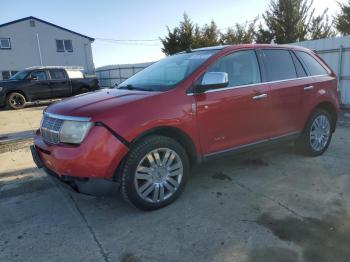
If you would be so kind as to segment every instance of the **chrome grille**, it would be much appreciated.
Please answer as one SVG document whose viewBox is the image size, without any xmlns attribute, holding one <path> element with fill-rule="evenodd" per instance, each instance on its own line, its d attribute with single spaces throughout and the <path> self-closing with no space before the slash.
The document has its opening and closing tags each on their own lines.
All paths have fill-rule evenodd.
<svg viewBox="0 0 350 262">
<path fill-rule="evenodd" d="M 48 115 L 44 115 L 40 129 L 41 130 L 41 134 L 44 140 L 49 143 L 53 144 L 57 144 L 60 142 L 59 139 L 59 133 L 61 128 L 64 121 L 64 120 L 47 116 Z"/>
</svg>

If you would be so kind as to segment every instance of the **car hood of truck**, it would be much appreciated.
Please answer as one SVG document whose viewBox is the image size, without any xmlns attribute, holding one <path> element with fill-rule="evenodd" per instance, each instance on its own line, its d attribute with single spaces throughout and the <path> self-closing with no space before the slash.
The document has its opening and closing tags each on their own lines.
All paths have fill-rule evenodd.
<svg viewBox="0 0 350 262">
<path fill-rule="evenodd" d="M 148 97 L 153 96 L 159 94 L 159 92 L 152 92 L 142 91 L 114 89 L 103 89 L 97 91 L 75 96 L 55 103 L 49 106 L 45 111 L 45 112 L 62 115 L 69 116 L 91 117 L 92 119 L 97 118 L 107 112 L 118 107 L 138 101 Z"/>
<path fill-rule="evenodd" d="M 0 81 L 0 87 L 10 87 L 15 85 L 19 83 L 20 82 L 22 81 L 20 80 L 2 80 L 4 81 Z"/>
</svg>

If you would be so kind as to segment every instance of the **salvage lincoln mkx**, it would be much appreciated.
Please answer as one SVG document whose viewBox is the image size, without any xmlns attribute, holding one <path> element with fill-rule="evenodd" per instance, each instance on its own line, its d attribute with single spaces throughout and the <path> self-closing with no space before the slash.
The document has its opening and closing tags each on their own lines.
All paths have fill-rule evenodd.
<svg viewBox="0 0 350 262">
<path fill-rule="evenodd" d="M 322 59 L 309 50 L 300 47 L 271 45 L 236 45 L 205 48 L 186 51 L 163 59 L 140 72 L 113 89 L 106 89 L 64 100 L 50 106 L 45 110 L 41 126 L 37 132 L 31 149 L 35 163 L 60 180 L 80 189 L 81 185 L 97 178 L 121 183 L 122 196 L 138 208 L 149 210 L 162 207 L 172 202 L 179 196 L 189 175 L 190 167 L 199 162 L 242 150 L 247 150 L 274 142 L 294 139 L 304 152 L 312 156 L 319 156 L 327 149 L 336 126 L 339 104 L 339 92 L 335 74 Z"/>
</svg>

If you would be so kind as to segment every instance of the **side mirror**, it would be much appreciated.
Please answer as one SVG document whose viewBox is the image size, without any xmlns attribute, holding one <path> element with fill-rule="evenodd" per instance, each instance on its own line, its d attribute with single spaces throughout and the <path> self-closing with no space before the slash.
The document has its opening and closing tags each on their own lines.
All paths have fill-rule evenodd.
<svg viewBox="0 0 350 262">
<path fill-rule="evenodd" d="M 220 88 L 227 87 L 229 83 L 228 80 L 228 74 L 225 72 L 206 72 L 203 77 L 200 85 L 195 88 L 197 94 L 198 93 L 202 93 L 206 91 L 206 90 Z"/>
</svg>

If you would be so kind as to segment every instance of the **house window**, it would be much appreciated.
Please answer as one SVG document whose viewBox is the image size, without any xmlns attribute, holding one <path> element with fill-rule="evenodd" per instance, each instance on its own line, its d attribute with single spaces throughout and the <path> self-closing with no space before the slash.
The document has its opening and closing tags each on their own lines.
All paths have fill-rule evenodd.
<svg viewBox="0 0 350 262">
<path fill-rule="evenodd" d="M 10 40 L 9 38 L 0 38 L 0 49 L 11 49 L 11 45 Z"/>
<path fill-rule="evenodd" d="M 72 41 L 73 40 L 56 40 L 56 44 L 57 52 L 73 52 Z"/>
<path fill-rule="evenodd" d="M 29 23 L 30 23 L 30 27 L 35 27 L 35 21 L 34 20 L 30 20 Z"/>
</svg>

